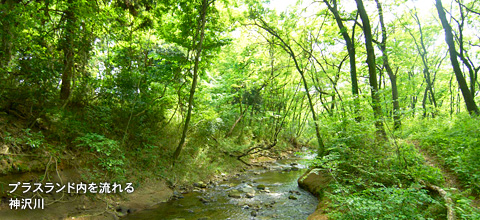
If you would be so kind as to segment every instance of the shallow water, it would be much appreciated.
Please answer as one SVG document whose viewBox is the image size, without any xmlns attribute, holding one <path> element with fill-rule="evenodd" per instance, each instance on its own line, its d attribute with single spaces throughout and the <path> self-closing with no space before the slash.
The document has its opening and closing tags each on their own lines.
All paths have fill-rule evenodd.
<svg viewBox="0 0 480 220">
<path fill-rule="evenodd" d="M 254 168 L 246 171 L 239 176 L 231 178 L 223 182 L 219 182 L 216 186 L 211 185 L 203 191 L 187 193 L 183 194 L 184 198 L 173 200 L 158 205 L 149 210 L 145 210 L 131 214 L 122 219 L 143 219 L 148 220 L 153 219 L 178 220 L 182 219 L 189 220 L 208 219 L 212 220 L 223 219 L 237 220 L 254 219 L 283 219 L 287 220 L 306 219 L 310 214 L 314 212 L 318 201 L 314 196 L 298 187 L 297 183 L 297 179 L 304 173 L 306 168 L 304 159 L 298 158 L 292 158 L 278 161 L 265 168 Z M 241 193 L 243 198 L 232 198 L 228 196 L 229 191 L 236 190 L 250 191 L 255 190 L 255 197 L 246 199 L 245 192 Z M 271 192 L 265 192 L 256 188 L 259 184 L 263 184 Z M 295 166 L 301 169 L 294 171 L 285 171 L 292 167 L 291 163 L 299 163 Z M 289 196 L 295 196 L 296 200 L 290 199 Z"/>
</svg>

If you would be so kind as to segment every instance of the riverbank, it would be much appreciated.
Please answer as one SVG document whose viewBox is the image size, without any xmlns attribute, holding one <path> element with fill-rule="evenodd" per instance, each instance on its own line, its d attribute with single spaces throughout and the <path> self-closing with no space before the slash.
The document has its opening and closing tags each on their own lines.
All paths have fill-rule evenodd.
<svg viewBox="0 0 480 220">
<path fill-rule="evenodd" d="M 44 198 L 44 209 L 27 209 L 23 210 L 20 208 L 11 210 L 10 206 L 10 202 L 3 198 L 0 208 L 0 216 L 6 220 L 15 220 L 19 219 L 26 220 L 30 219 L 35 220 L 41 217 L 41 219 L 75 219 L 104 220 L 117 219 L 130 213 L 148 208 L 162 202 L 168 201 L 174 193 L 169 187 L 163 179 L 150 179 L 143 182 L 141 186 L 137 187 L 133 193 L 129 194 L 125 192 L 117 194 L 66 194 L 68 193 L 37 194 L 34 198 L 39 199 Z"/>
<path fill-rule="evenodd" d="M 296 154 L 291 154 L 288 158 L 273 160 L 273 159 L 263 162 L 251 162 L 256 164 L 230 177 L 220 178 L 208 182 L 196 183 L 193 191 L 181 194 L 177 192 L 175 197 L 170 202 L 159 204 L 151 209 L 128 215 L 126 219 L 144 220 L 151 219 L 182 219 L 186 220 L 209 219 L 230 219 L 234 220 L 255 219 L 305 219 L 315 210 L 318 200 L 310 193 L 298 187 L 297 180 L 306 169 L 306 161 Z M 268 158 L 258 158 L 263 161 Z"/>
<path fill-rule="evenodd" d="M 308 216 L 307 220 L 324 220 L 329 219 L 327 215 L 326 210 L 328 203 L 324 198 L 325 192 L 329 189 L 328 186 L 331 181 L 332 181 L 332 177 L 324 170 L 316 168 L 314 168 L 307 171 L 298 179 L 298 183 L 299 187 L 311 193 L 317 197 L 319 201 L 314 213 Z"/>
<path fill-rule="evenodd" d="M 61 193 L 39 194 L 24 194 L 25 198 L 44 198 L 45 209 L 23 210 L 11 210 L 9 201 L 12 195 L 7 193 L 2 196 L 2 201 L 0 207 L 0 216 L 4 219 L 36 219 L 40 216 L 45 219 L 79 219 L 104 220 L 117 219 L 142 210 L 150 208 L 160 203 L 165 202 L 172 198 L 174 192 L 187 193 L 195 190 L 194 184 L 198 184 L 198 181 L 193 183 L 189 182 L 179 185 L 172 186 L 172 184 L 161 178 L 149 178 L 135 183 L 135 191 L 130 194 L 124 192 L 119 194 L 75 194 Z M 78 171 L 74 169 L 53 169 L 49 175 L 54 183 L 76 183 L 82 179 L 82 174 Z M 45 173 L 39 172 L 28 172 L 19 174 L 12 174 L 11 178 L 7 175 L 2 177 L 2 181 L 6 187 L 3 191 L 11 190 L 7 183 L 14 182 L 29 183 L 33 184 L 38 182 Z M 258 154 L 248 158 L 251 164 L 258 167 L 272 162 L 280 158 L 284 158 L 295 153 L 299 149 L 288 149 L 277 154 L 269 153 Z M 245 166 L 239 161 L 236 169 L 232 169 L 229 173 L 206 175 L 209 176 L 201 181 L 207 183 L 216 183 L 236 177 L 247 170 Z"/>
</svg>

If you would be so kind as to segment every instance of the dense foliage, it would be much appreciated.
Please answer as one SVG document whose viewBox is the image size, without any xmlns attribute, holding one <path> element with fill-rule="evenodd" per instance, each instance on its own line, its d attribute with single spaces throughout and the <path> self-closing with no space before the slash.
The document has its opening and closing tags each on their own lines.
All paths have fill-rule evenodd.
<svg viewBox="0 0 480 220">
<path fill-rule="evenodd" d="M 479 120 L 480 84 L 478 78 L 480 6 L 478 1 L 443 0 L 434 2 L 341 0 L 299 1 L 284 10 L 273 6 L 281 1 L 239 0 L 124 0 L 102 1 L 65 0 L 57 1 L 23 1 L 3 0 L 0 4 L 0 129 L 0 142 L 8 148 L 0 157 L 21 161 L 24 154 L 48 155 L 56 161 L 89 170 L 91 179 L 140 180 L 152 176 L 166 179 L 173 185 L 194 181 L 216 172 L 228 172 L 255 149 L 273 152 L 293 146 L 314 147 L 319 156 L 311 164 L 326 170 L 335 180 L 325 195 L 331 203 L 331 217 L 338 219 L 446 219 L 445 202 L 426 186 L 439 185 L 454 199 L 456 215 L 464 219 L 480 218 L 479 209 L 471 202 L 480 200 L 480 139 Z M 446 170 L 459 178 L 457 185 L 447 184 Z M 2 169 L 2 173 L 25 171 L 34 168 L 18 167 Z M 437 164 L 426 164 L 425 156 L 433 157 Z"/>
</svg>

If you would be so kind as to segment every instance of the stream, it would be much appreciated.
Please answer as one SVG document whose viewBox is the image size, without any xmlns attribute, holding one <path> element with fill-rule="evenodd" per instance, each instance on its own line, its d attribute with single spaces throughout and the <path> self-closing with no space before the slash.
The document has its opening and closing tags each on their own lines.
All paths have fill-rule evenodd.
<svg viewBox="0 0 480 220">
<path fill-rule="evenodd" d="M 242 173 L 234 177 L 229 178 L 214 184 L 207 185 L 206 188 L 199 188 L 190 193 L 182 194 L 176 193 L 176 197 L 168 202 L 159 204 L 149 209 L 133 213 L 121 219 L 143 219 L 188 220 L 208 220 L 227 219 L 234 220 L 257 219 L 282 219 L 295 220 L 306 219 L 310 214 L 314 212 L 318 203 L 317 198 L 304 190 L 299 188 L 297 184 L 297 180 L 305 171 L 306 167 L 306 156 L 292 156 L 291 158 L 276 161 L 268 164 L 264 167 L 257 167 L 249 169 Z"/>
</svg>

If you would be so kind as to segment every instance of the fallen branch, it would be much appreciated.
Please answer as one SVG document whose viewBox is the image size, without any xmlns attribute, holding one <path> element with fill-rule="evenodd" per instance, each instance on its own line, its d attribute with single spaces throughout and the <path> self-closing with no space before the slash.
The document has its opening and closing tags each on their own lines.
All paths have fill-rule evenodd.
<svg viewBox="0 0 480 220">
<path fill-rule="evenodd" d="M 276 145 L 277 141 L 275 140 L 274 142 L 270 144 L 265 147 L 264 148 L 264 144 L 261 144 L 251 148 L 244 153 L 235 157 L 239 158 L 238 159 L 245 156 L 258 153 L 262 151 L 271 149 L 272 148 Z"/>
<path fill-rule="evenodd" d="M 238 160 L 244 164 L 248 166 L 258 166 L 260 165 L 252 164 L 248 163 L 241 158 L 245 156 L 255 154 L 263 151 L 268 150 L 272 148 L 276 145 L 277 141 L 275 140 L 274 142 L 264 147 L 264 144 L 260 144 L 256 146 L 251 148 L 244 153 L 240 155 L 235 155 L 229 152 L 221 150 L 223 153 L 231 157 L 235 157 Z"/>
<path fill-rule="evenodd" d="M 51 156 L 48 155 L 43 155 L 35 154 L 37 155 L 29 154 L 23 154 L 7 153 L 0 153 L 0 155 L 11 156 L 18 156 L 33 157 L 40 157 L 47 158 Z"/>
</svg>

